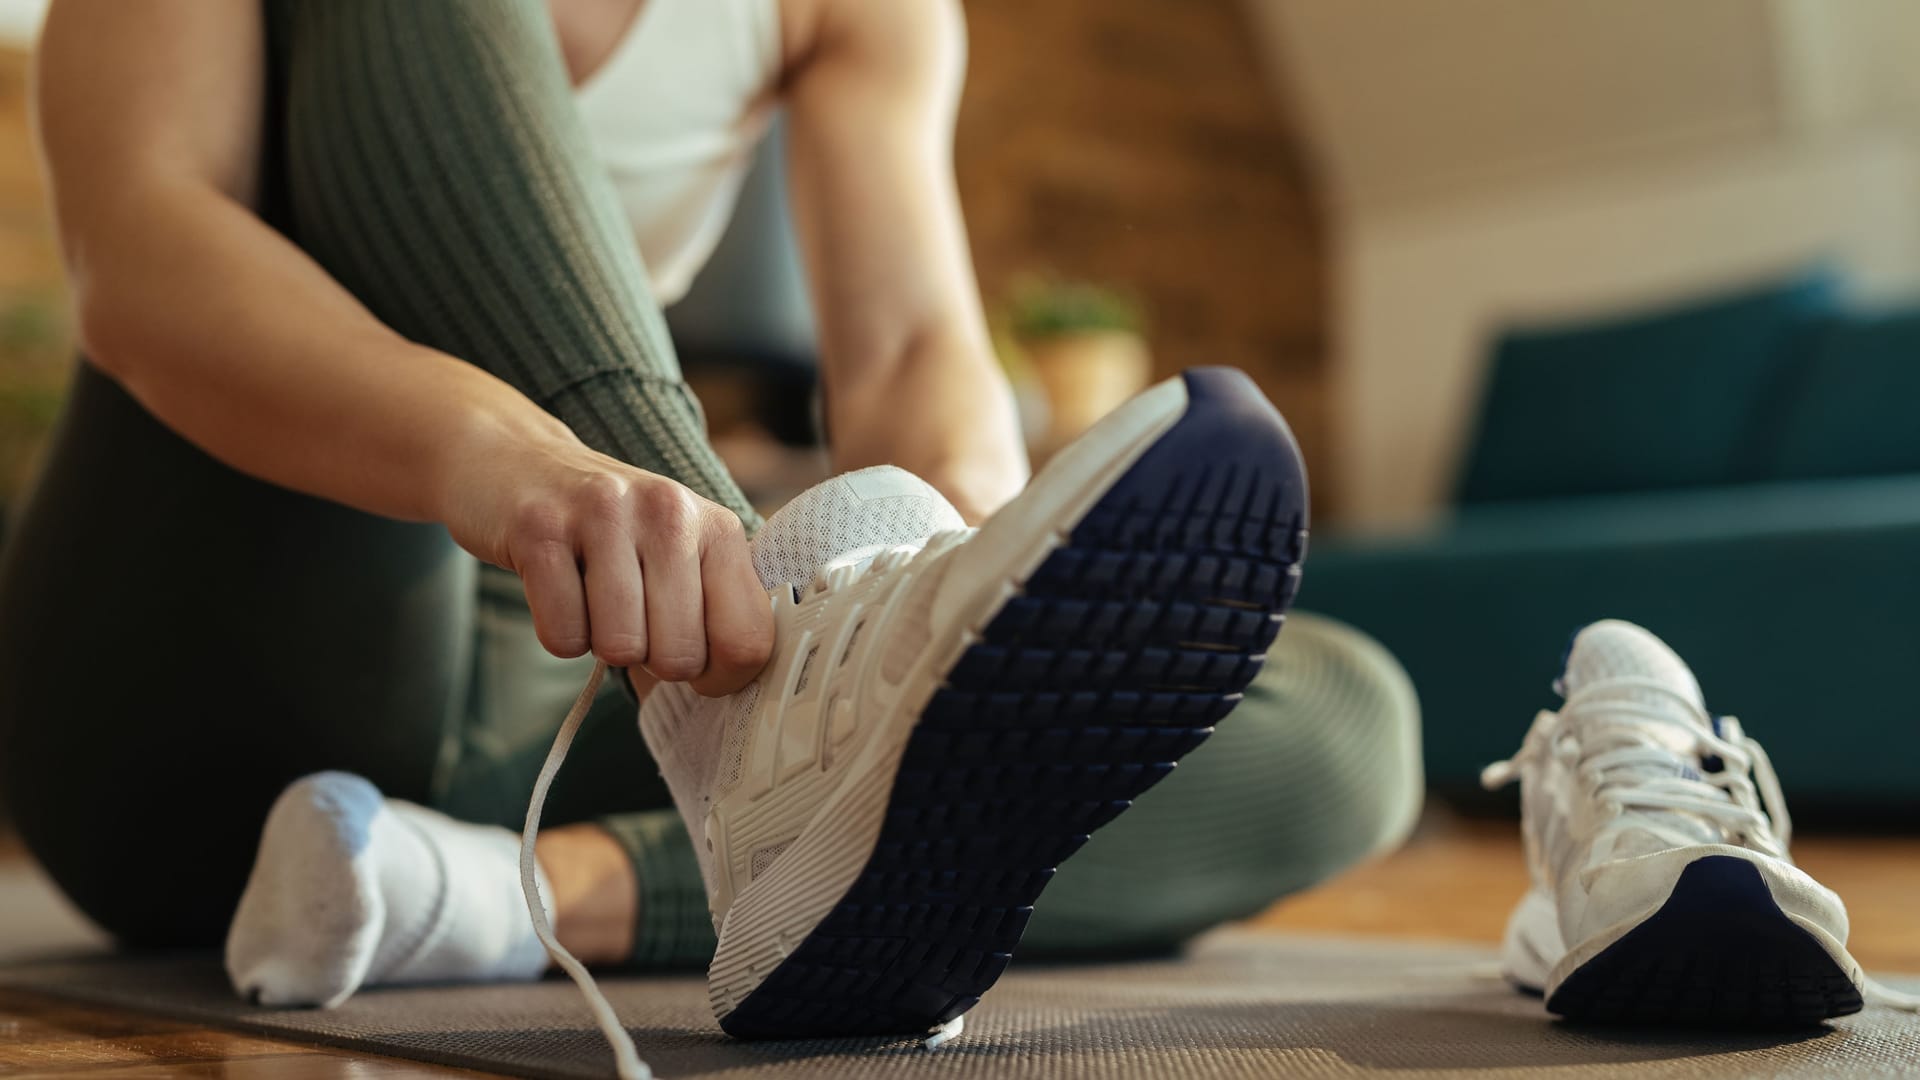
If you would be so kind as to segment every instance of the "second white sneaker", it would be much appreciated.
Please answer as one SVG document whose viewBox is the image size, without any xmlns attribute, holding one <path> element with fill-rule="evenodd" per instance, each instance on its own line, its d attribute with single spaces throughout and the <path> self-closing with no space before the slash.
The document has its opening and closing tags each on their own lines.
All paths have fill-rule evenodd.
<svg viewBox="0 0 1920 1080">
<path fill-rule="evenodd" d="M 1877 992 L 1845 948 L 1849 923 L 1842 900 L 1793 864 L 1788 854 L 1789 818 L 1769 759 L 1734 719 L 1709 715 L 1694 675 L 1662 641 L 1634 624 L 1610 619 L 1587 626 L 1574 638 L 1558 688 L 1565 700 L 1559 710 L 1540 712 L 1516 757 L 1487 768 L 1482 780 L 1489 788 L 1520 780 L 1525 847 L 1534 884 L 1509 921 L 1503 951 L 1504 972 L 1517 986 L 1543 994 L 1549 1011 L 1580 1021 L 1748 1027 L 1810 1024 L 1858 1011 Z"/>
</svg>

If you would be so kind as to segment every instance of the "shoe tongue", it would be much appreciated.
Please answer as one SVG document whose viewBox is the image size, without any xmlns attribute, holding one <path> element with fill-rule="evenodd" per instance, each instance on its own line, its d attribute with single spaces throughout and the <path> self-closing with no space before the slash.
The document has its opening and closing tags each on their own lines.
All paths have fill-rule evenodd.
<svg viewBox="0 0 1920 1080">
<path fill-rule="evenodd" d="M 902 544 L 922 542 L 935 533 L 966 528 L 958 512 L 932 486 L 907 471 L 891 466 L 877 466 L 837 476 L 801 493 L 770 517 L 755 536 L 751 545 L 754 564 L 765 588 L 810 582 L 820 567 Z"/>
<path fill-rule="evenodd" d="M 1682 706 L 1676 696 L 1705 712 L 1703 695 L 1693 674 L 1677 654 L 1655 635 L 1635 624 L 1619 620 L 1605 620 L 1588 625 L 1576 635 L 1570 647 L 1559 689 L 1570 698 L 1584 690 L 1590 691 L 1581 698 L 1580 709 L 1600 711 L 1609 703 L 1631 704 L 1654 709 L 1695 730 L 1708 730 L 1698 715 Z M 1692 740 L 1681 730 L 1662 731 L 1650 724 L 1652 736 L 1679 749 L 1692 749 Z"/>
<path fill-rule="evenodd" d="M 1587 689 L 1573 714 L 1578 717 L 1605 717 L 1610 704 L 1632 704 L 1658 713 L 1676 723 L 1647 722 L 1635 727 L 1632 736 L 1665 747 L 1676 756 L 1669 762 L 1648 761 L 1621 768 L 1609 775 L 1617 782 L 1633 775 L 1648 780 L 1670 777 L 1699 780 L 1708 765 L 1698 757 L 1699 745 L 1690 731 L 1706 731 L 1704 700 L 1695 676 L 1680 657 L 1659 638 L 1638 625 L 1618 620 L 1604 620 L 1582 629 L 1573 639 L 1560 686 L 1568 697 Z M 1664 824 L 1665 832 L 1626 828 L 1613 838 L 1609 857 L 1622 858 L 1665 850 L 1673 846 L 1670 834 L 1689 835 L 1702 844 L 1726 841 L 1723 828 L 1711 819 L 1683 811 L 1642 809 L 1637 812 Z M 1699 713 L 1683 706 L 1681 699 L 1698 707 Z M 1612 680 L 1636 680 L 1623 685 Z"/>
</svg>

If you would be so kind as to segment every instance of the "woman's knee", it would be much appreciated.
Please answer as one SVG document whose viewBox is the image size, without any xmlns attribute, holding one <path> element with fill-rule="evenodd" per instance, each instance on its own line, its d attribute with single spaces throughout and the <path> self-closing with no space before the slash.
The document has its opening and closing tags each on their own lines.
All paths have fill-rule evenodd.
<svg viewBox="0 0 1920 1080">
<path fill-rule="evenodd" d="M 1312 885 L 1356 863 L 1399 845 L 1415 823 L 1424 797 L 1418 703 L 1405 671 L 1384 647 L 1357 630 L 1325 617 L 1295 613 L 1271 651 L 1265 670 L 1246 691 L 1243 702 L 1223 720 L 1212 739 L 1188 756 L 1163 784 L 1143 796 L 1132 815 L 1141 819 L 1129 840 L 1161 847 L 1164 864 L 1209 867 L 1216 878 L 1236 880 L 1238 896 L 1271 899 Z"/>
<path fill-rule="evenodd" d="M 1324 876 L 1399 846 L 1416 824 L 1424 798 L 1420 711 L 1414 687 L 1403 667 L 1383 645 L 1353 627 L 1324 616 L 1295 612 L 1275 646 L 1266 669 L 1250 688 L 1236 718 L 1286 746 L 1285 776 L 1301 791 L 1294 810 L 1305 830 L 1319 834 Z"/>
</svg>

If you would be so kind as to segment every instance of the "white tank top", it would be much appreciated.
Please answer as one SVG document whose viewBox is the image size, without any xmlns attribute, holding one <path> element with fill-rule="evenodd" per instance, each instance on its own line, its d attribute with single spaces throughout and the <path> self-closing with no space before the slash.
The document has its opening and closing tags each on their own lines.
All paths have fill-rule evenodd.
<svg viewBox="0 0 1920 1080">
<path fill-rule="evenodd" d="M 632 24 L 612 54 L 574 93 L 597 155 L 612 178 L 648 269 L 657 301 L 664 305 L 680 299 L 722 235 L 756 144 L 765 131 L 774 105 L 782 51 L 778 0 L 644 0 Z"/>
</svg>

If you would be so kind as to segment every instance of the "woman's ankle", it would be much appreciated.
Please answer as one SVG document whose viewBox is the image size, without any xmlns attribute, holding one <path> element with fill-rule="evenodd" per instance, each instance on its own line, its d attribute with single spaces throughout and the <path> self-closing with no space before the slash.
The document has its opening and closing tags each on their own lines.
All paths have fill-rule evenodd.
<svg viewBox="0 0 1920 1080">
<path fill-rule="evenodd" d="M 622 964 L 632 955 L 638 912 L 638 886 L 630 857 L 610 833 L 595 824 L 578 824 L 543 830 L 535 842 L 536 857 L 552 889 L 554 930 L 559 942 L 586 965 Z"/>
</svg>

